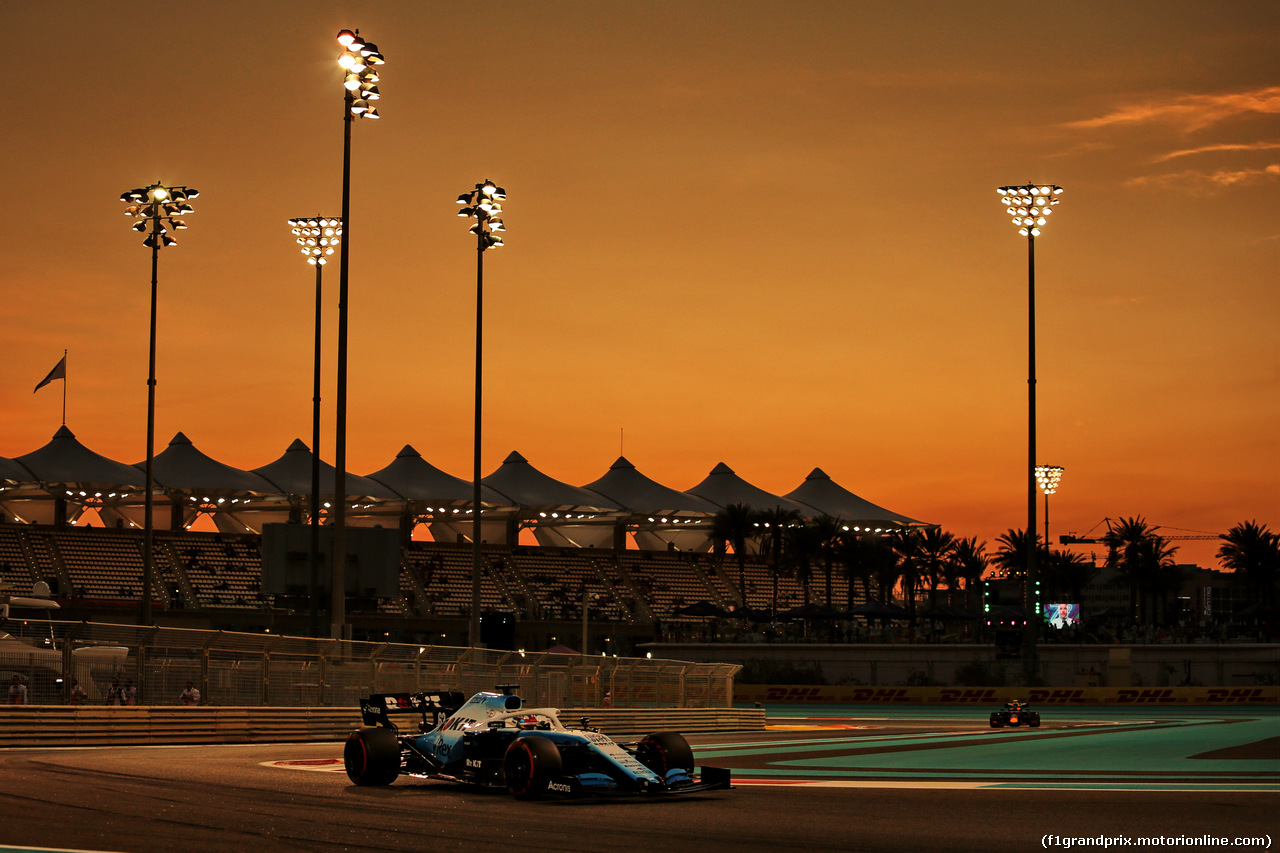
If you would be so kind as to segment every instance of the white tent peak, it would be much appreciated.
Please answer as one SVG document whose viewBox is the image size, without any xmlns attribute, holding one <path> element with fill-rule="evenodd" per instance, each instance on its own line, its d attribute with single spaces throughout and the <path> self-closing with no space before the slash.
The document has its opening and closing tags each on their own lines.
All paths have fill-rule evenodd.
<svg viewBox="0 0 1280 853">
<path fill-rule="evenodd" d="M 440 503 L 462 504 L 471 502 L 473 498 L 473 485 L 471 481 L 462 479 L 446 473 L 427 461 L 411 445 L 406 445 L 389 465 L 367 476 L 409 500 L 426 502 L 432 505 Z M 508 503 L 505 498 L 486 487 L 482 487 L 481 502 L 491 506 Z"/>
<path fill-rule="evenodd" d="M 100 485 L 108 487 L 137 488 L 144 484 L 145 479 L 139 471 L 131 466 L 97 454 L 80 443 L 70 429 L 62 425 L 48 444 L 13 460 L 28 470 L 41 482 L 48 484 L 63 484 Z"/>
<path fill-rule="evenodd" d="M 214 492 L 270 494 L 276 491 L 275 486 L 261 475 L 231 466 L 209 457 L 197 448 L 185 434 L 178 432 L 164 451 L 154 457 L 154 478 L 170 490 L 186 492 Z M 145 470 L 145 460 L 133 466 Z"/>
<path fill-rule="evenodd" d="M 848 524 L 862 524 L 871 523 L 875 525 L 914 526 L 924 523 L 872 503 L 839 485 L 820 469 L 816 467 L 800 486 L 785 496 L 789 499 L 798 502 L 823 514 L 840 520 Z"/>
<path fill-rule="evenodd" d="M 686 491 L 724 508 L 734 504 L 745 505 L 758 512 L 776 509 L 792 510 L 807 516 L 809 508 L 802 504 L 759 488 L 741 478 L 724 462 L 717 464 L 703 481 Z"/>
<path fill-rule="evenodd" d="M 619 457 L 605 475 L 582 487 L 602 495 L 632 512 L 642 514 L 659 513 L 664 515 L 684 512 L 712 515 L 719 511 L 717 506 L 702 498 L 664 486 L 641 473 L 624 457 Z"/>
<path fill-rule="evenodd" d="M 266 478 L 284 495 L 307 496 L 311 490 L 311 451 L 301 439 L 294 439 L 283 455 L 271 463 L 255 468 L 252 472 Z M 379 500 L 402 500 L 401 496 L 380 482 L 348 472 L 345 477 L 347 498 L 373 498 Z M 319 466 L 322 482 L 325 488 L 321 495 L 332 495 L 335 482 L 336 468 L 321 460 Z"/>
<path fill-rule="evenodd" d="M 530 464 L 518 452 L 512 451 L 497 471 L 482 479 L 483 484 L 492 488 L 509 498 L 513 504 L 522 506 L 559 509 L 590 509 L 607 511 L 622 509 L 614 503 L 596 492 L 557 480 L 543 473 Z"/>
</svg>

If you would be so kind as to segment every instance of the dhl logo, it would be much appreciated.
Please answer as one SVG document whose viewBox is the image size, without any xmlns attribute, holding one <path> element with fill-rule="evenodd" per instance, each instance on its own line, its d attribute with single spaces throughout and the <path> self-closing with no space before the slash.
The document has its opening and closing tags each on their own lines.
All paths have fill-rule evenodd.
<svg viewBox="0 0 1280 853">
<path fill-rule="evenodd" d="M 1208 688 L 1208 701 L 1212 703 L 1259 703 L 1268 701 L 1262 688 Z"/>
<path fill-rule="evenodd" d="M 941 692 L 941 703 L 989 703 L 997 700 L 997 688 L 983 688 L 955 689 L 943 688 Z"/>
<path fill-rule="evenodd" d="M 1029 693 L 1029 702 L 1039 704 L 1072 704 L 1086 702 L 1084 689 L 1032 689 Z"/>
</svg>

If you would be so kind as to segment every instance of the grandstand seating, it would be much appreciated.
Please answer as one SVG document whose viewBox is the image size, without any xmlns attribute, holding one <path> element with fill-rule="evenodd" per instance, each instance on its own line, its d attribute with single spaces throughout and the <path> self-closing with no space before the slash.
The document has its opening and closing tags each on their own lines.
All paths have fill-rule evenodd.
<svg viewBox="0 0 1280 853">
<path fill-rule="evenodd" d="M 8 583 L 20 589 L 28 589 L 34 580 L 29 567 L 27 558 L 22 549 L 19 537 L 20 528 L 14 525 L 0 525 L 0 582 Z"/>
<path fill-rule="evenodd" d="M 485 546 L 481 592 L 481 609 L 516 613 L 521 620 L 579 620 L 584 590 L 589 597 L 589 617 L 592 622 L 637 623 L 654 619 L 681 621 L 677 608 L 705 600 L 729 610 L 744 603 L 738 589 L 738 567 L 733 557 L 666 551 L 627 551 L 521 546 L 511 548 Z M 141 591 L 143 534 L 138 530 L 12 525 L 0 525 L 0 580 L 23 588 L 36 579 L 60 580 L 54 594 L 63 599 L 120 603 L 136 601 Z M 154 533 L 155 600 L 176 608 L 215 610 L 266 609 L 275 605 L 274 597 L 261 592 L 260 538 L 254 535 L 165 530 Z M 377 612 L 387 616 L 455 619 L 470 616 L 472 552 L 468 546 L 413 542 L 403 548 L 398 596 L 378 601 Z M 772 606 L 773 578 L 766 564 L 753 557 L 746 562 L 746 605 L 764 610 Z M 803 586 L 785 574 L 778 579 L 778 611 L 804 603 Z M 833 603 L 838 608 L 847 604 L 847 581 L 839 571 L 833 573 Z M 825 600 L 825 582 L 821 566 L 814 569 L 810 600 Z"/>
<path fill-rule="evenodd" d="M 261 568 L 256 536 L 219 534 L 193 536 L 189 533 L 165 532 L 156 536 L 157 543 L 164 547 L 167 559 L 157 558 L 157 566 L 162 566 L 162 574 L 170 574 L 178 580 L 184 573 L 201 607 L 230 607 L 251 608 L 261 606 L 260 596 Z"/>
</svg>

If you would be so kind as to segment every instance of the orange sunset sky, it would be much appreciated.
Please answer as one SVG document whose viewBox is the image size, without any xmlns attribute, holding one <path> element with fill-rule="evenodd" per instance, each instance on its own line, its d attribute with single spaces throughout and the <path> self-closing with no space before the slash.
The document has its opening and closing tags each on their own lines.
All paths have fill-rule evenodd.
<svg viewBox="0 0 1280 853">
<path fill-rule="evenodd" d="M 62 383 L 31 391 L 68 349 L 67 425 L 90 449 L 127 464 L 144 460 L 150 257 L 124 215 L 119 193 L 158 181 L 200 189 L 188 230 L 160 258 L 156 452 L 181 430 L 207 455 L 245 469 L 275 461 L 295 437 L 310 443 L 314 277 L 293 242 L 288 217 L 340 212 L 343 93 L 336 32 L 356 27 L 383 52 L 381 120 L 353 126 L 348 469 L 363 475 L 387 465 L 406 443 L 444 471 L 470 478 L 476 250 L 453 200 L 486 177 L 508 189 L 506 247 L 485 253 L 485 474 L 514 449 L 545 473 L 578 486 L 602 476 L 621 451 L 646 475 L 679 490 L 696 485 L 720 461 L 760 488 L 788 493 L 816 466 L 868 501 L 986 542 L 1026 522 L 1027 245 L 1010 224 L 994 188 L 1031 181 L 1063 185 L 1062 201 L 1037 244 L 1039 462 L 1066 467 L 1050 511 L 1051 533 L 1105 531 L 1102 518 L 1141 515 L 1167 532 L 1222 532 L 1244 519 L 1279 525 L 1280 63 L 1280 5 L 1273 2 L 497 2 L 4 2 L 9 82 L 0 390 L 0 456 L 17 457 L 46 444 L 61 423 Z M 326 268 L 323 458 L 332 462 L 337 263 Z M 1216 542 L 1184 541 L 1180 560 L 1216 566 Z"/>
</svg>

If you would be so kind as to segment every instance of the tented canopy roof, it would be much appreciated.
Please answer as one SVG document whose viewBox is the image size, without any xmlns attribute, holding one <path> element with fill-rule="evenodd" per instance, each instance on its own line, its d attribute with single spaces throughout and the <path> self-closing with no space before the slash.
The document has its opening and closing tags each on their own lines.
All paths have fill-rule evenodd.
<svg viewBox="0 0 1280 853">
<path fill-rule="evenodd" d="M 724 507 L 734 504 L 747 505 L 751 510 L 759 512 L 776 509 L 793 510 L 804 516 L 812 515 L 812 508 L 758 488 L 739 477 L 731 468 L 721 461 L 702 482 L 689 489 L 690 493 Z"/>
<path fill-rule="evenodd" d="M 15 483 L 20 483 L 31 482 L 35 480 L 34 476 L 19 463 L 9 458 L 0 457 L 0 481 L 5 481 Z"/>
<path fill-rule="evenodd" d="M 839 519 L 848 524 L 859 524 L 866 523 L 902 526 L 919 525 L 923 523 L 883 508 L 864 499 L 840 486 L 819 468 L 814 468 L 801 486 L 786 495 L 790 499 L 804 504 L 823 514 Z"/>
<path fill-rule="evenodd" d="M 604 476 L 582 487 L 600 494 L 634 513 L 648 513 L 668 515 L 683 513 L 716 514 L 720 508 L 709 501 L 694 495 L 667 487 L 640 473 L 632 463 L 624 457 L 619 457 Z"/>
<path fill-rule="evenodd" d="M 378 471 L 368 475 L 369 479 L 379 482 L 405 498 L 430 504 L 471 504 L 473 497 L 473 483 L 451 475 L 437 468 L 428 462 L 410 445 L 405 445 L 392 463 Z M 487 505 L 499 505 L 508 503 L 507 499 L 481 483 L 481 502 Z"/>
<path fill-rule="evenodd" d="M 306 444 L 299 439 L 295 439 L 280 458 L 267 465 L 252 470 L 264 477 L 280 491 L 290 495 L 307 496 L 311 494 L 312 474 L 312 454 Z M 346 479 L 347 499 L 370 498 L 381 500 L 403 500 L 400 496 L 386 486 L 371 479 L 347 472 Z M 336 468 L 320 461 L 320 481 L 322 495 L 331 497 L 334 492 Z"/>
<path fill-rule="evenodd" d="M 508 503 L 538 509 L 576 511 L 615 511 L 621 509 L 617 504 L 596 492 L 570 485 L 554 479 L 534 468 L 517 452 L 513 451 L 504 461 L 497 471 L 482 479 L 482 484 L 487 485 L 508 498 Z"/>
<path fill-rule="evenodd" d="M 236 468 L 217 461 L 198 450 L 182 432 L 178 432 L 164 451 L 153 458 L 155 480 L 169 490 L 195 493 L 276 494 L 278 488 L 259 474 Z M 146 466 L 144 461 L 134 467 Z"/>
<path fill-rule="evenodd" d="M 45 446 L 15 459 L 41 483 L 87 487 L 99 486 L 115 490 L 142 488 L 145 482 L 145 473 L 132 466 L 112 460 L 93 452 L 80 443 L 64 424 Z"/>
</svg>

